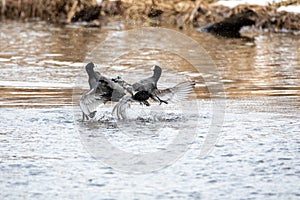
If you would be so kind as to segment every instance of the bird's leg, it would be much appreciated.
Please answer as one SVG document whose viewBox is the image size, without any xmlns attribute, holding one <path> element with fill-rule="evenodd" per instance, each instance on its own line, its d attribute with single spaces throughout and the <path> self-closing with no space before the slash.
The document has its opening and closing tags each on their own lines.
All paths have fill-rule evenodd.
<svg viewBox="0 0 300 200">
<path fill-rule="evenodd" d="M 117 76 L 117 78 L 112 78 L 111 80 L 115 82 L 116 83 L 122 82 L 122 80 L 120 76 Z"/>
<path fill-rule="evenodd" d="M 90 118 L 94 118 L 96 114 L 97 111 L 95 111 L 89 114 L 89 116 Z"/>
<path fill-rule="evenodd" d="M 150 105 L 150 104 L 146 99 L 145 101 L 141 101 L 140 104 L 141 105 L 151 106 Z"/>
<path fill-rule="evenodd" d="M 158 105 L 161 105 L 163 103 L 168 104 L 168 102 L 159 98 L 155 93 L 155 97 L 159 100 L 160 104 Z M 152 96 L 151 98 L 155 100 Z"/>
<path fill-rule="evenodd" d="M 160 105 L 163 103 L 168 104 L 168 102 L 163 100 L 159 99 L 160 101 Z"/>
<path fill-rule="evenodd" d="M 143 105 L 150 106 L 149 102 L 146 100 L 141 103 L 145 104 Z"/>
<path fill-rule="evenodd" d="M 88 120 L 88 116 L 86 115 L 82 112 L 83 116 L 82 114 L 83 118 L 82 116 L 82 122 L 84 122 L 86 118 L 86 120 Z"/>
<path fill-rule="evenodd" d="M 119 76 L 116 77 L 118 78 L 112 78 L 111 80 L 116 83 L 120 84 L 122 87 L 126 85 L 130 85 L 128 83 Z"/>
<path fill-rule="evenodd" d="M 159 106 L 160 105 L 163 103 L 168 104 L 168 102 L 159 98 L 156 94 L 149 94 L 149 97 L 153 99 L 154 101 L 158 101 L 160 102 Z"/>
</svg>

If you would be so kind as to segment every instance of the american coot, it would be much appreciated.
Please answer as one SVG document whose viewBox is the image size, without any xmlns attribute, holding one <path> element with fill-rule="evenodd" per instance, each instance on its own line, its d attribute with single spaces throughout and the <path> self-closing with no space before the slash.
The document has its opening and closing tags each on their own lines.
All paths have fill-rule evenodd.
<svg viewBox="0 0 300 200">
<path fill-rule="evenodd" d="M 142 103 L 148 106 L 151 105 L 146 101 L 150 98 L 161 103 L 168 103 L 165 101 L 160 99 L 159 96 L 156 95 L 157 87 L 157 83 L 159 79 L 161 76 L 162 70 L 160 66 L 155 65 L 153 68 L 153 76 L 150 77 L 137 82 L 132 85 L 133 95 L 133 99 Z"/>
<path fill-rule="evenodd" d="M 162 71 L 159 66 L 154 66 L 153 72 L 154 70 L 153 76 L 150 77 L 137 82 L 131 85 L 126 82 L 119 77 L 112 79 L 107 78 L 99 73 L 94 71 L 94 63 L 87 63 L 86 70 L 89 77 L 88 81 L 91 89 L 83 94 L 80 100 L 80 107 L 83 113 L 83 120 L 92 118 L 95 116 L 97 107 L 102 104 L 104 104 L 109 101 L 118 102 L 113 109 L 113 113 L 116 112 L 119 119 L 125 119 L 125 112 L 126 108 L 130 106 L 130 102 L 139 102 L 147 106 L 150 106 L 148 99 L 150 98 L 161 103 L 175 102 L 178 101 L 185 100 L 188 96 L 193 90 L 195 83 L 190 81 L 183 82 L 171 88 L 160 90 L 157 87 L 157 83 L 161 75 Z"/>
<path fill-rule="evenodd" d="M 88 75 L 88 81 L 90 88 L 90 89 L 94 88 L 97 84 L 98 81 L 101 76 L 101 75 L 98 71 L 94 71 L 94 63 L 91 62 L 87 64 L 85 68 Z"/>
<path fill-rule="evenodd" d="M 84 93 L 81 98 L 80 101 L 80 107 L 83 113 L 83 120 L 87 119 L 92 118 L 95 116 L 97 107 L 102 104 L 104 104 L 109 101 L 113 101 L 117 102 L 126 94 L 124 89 L 120 84 L 116 83 L 115 79 L 110 79 L 102 75 L 98 72 L 94 72 L 94 64 L 92 63 L 88 63 L 86 67 L 86 70 L 89 77 L 88 81 L 90 86 L 90 90 Z"/>
<path fill-rule="evenodd" d="M 88 102 L 92 103 L 91 99 L 88 98 L 92 96 L 91 94 L 94 93 L 94 89 L 97 85 L 98 79 L 99 79 L 101 75 L 99 72 L 95 72 L 94 69 L 95 65 L 91 62 L 86 65 L 85 68 L 88 75 L 88 81 L 90 89 L 89 91 L 85 92 L 82 96 L 80 100 L 80 107 L 82 111 L 83 115 L 83 120 L 86 119 L 87 119 L 88 121 L 89 117 L 93 118 L 96 112 L 91 110 L 95 110 L 90 106 L 86 106 L 88 105 Z M 95 105 L 93 106 L 98 106 L 96 105 Z"/>
<path fill-rule="evenodd" d="M 162 71 L 159 66 L 154 66 L 154 72 L 153 76 L 146 79 L 144 79 L 133 84 L 129 91 L 131 95 L 126 95 L 117 103 L 113 109 L 113 113 L 115 113 L 119 119 L 126 119 L 125 113 L 126 109 L 130 106 L 130 102 L 139 102 L 147 106 L 150 106 L 148 99 L 150 98 L 161 103 L 169 104 L 167 102 L 172 102 L 185 100 L 188 96 L 193 90 L 195 83 L 191 81 L 182 82 L 172 88 L 168 88 L 160 91 L 157 87 L 157 83 L 161 75 Z"/>
<path fill-rule="evenodd" d="M 195 84 L 193 81 L 186 81 L 176 85 L 173 87 L 162 90 L 155 89 L 155 96 L 159 98 L 165 100 L 160 100 L 166 102 L 179 102 L 187 99 L 188 97 L 193 91 Z M 150 105 L 147 100 L 149 97 L 147 92 L 143 91 L 136 93 L 136 95 L 139 94 L 141 99 L 136 99 L 135 95 L 131 96 L 130 95 L 126 95 L 123 97 L 121 99 L 114 107 L 112 112 L 116 115 L 118 119 L 126 119 L 126 109 L 130 107 L 130 103 L 135 102 L 139 102 L 144 104 L 148 107 Z M 143 98 L 147 99 L 143 101 L 145 101 L 146 102 L 141 102 L 142 97 Z"/>
<path fill-rule="evenodd" d="M 139 81 L 131 85 L 127 83 L 123 80 L 119 78 L 120 79 L 115 79 L 113 80 L 117 82 L 124 87 L 129 94 L 131 94 L 133 100 L 140 102 L 140 103 L 145 105 L 150 106 L 150 105 L 147 100 L 150 98 L 161 103 L 166 103 L 167 105 L 167 101 L 162 100 L 157 94 L 156 96 L 157 87 L 157 83 L 161 75 L 162 71 L 161 67 L 160 67 L 156 65 L 153 68 L 153 75 L 150 77 Z"/>
</svg>

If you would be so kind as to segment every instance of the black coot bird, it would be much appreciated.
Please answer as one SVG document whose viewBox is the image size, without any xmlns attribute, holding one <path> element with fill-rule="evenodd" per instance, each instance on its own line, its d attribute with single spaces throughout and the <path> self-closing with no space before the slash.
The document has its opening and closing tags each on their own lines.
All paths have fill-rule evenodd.
<svg viewBox="0 0 300 200">
<path fill-rule="evenodd" d="M 94 72 L 94 64 L 89 62 L 86 66 L 86 70 L 89 77 L 88 81 L 90 86 L 90 90 L 84 93 L 81 98 L 80 101 L 80 107 L 83 113 L 83 120 L 92 118 L 95 116 L 97 107 L 102 104 L 104 104 L 110 101 L 118 102 L 126 93 L 125 94 L 125 89 L 119 84 L 114 81 L 114 79 L 110 79 L 102 75 L 98 72 Z"/>
<path fill-rule="evenodd" d="M 249 26 L 254 25 L 258 16 L 253 10 L 247 9 L 247 10 L 241 13 L 232 15 L 230 17 L 226 18 L 222 21 L 215 23 L 207 25 L 198 29 L 200 31 L 207 32 L 218 36 L 230 38 L 241 38 L 240 29 L 244 26 Z"/>
<path fill-rule="evenodd" d="M 168 101 L 173 102 L 185 100 L 188 96 L 193 90 L 195 84 L 191 81 L 182 82 L 172 88 L 168 88 L 160 91 L 157 87 L 157 83 L 161 75 L 162 71 L 159 66 L 154 66 L 154 70 L 153 76 L 150 77 L 137 82 L 127 89 L 131 95 L 126 95 L 117 103 L 113 109 L 113 113 L 116 113 L 118 119 L 126 119 L 126 115 L 125 110 L 130 106 L 130 102 L 139 102 L 147 106 L 150 106 L 148 99 L 150 98 L 155 101 L 157 101 L 161 104 L 162 103 L 168 104 Z"/>
<path fill-rule="evenodd" d="M 131 85 L 123 80 L 119 77 L 115 79 L 112 80 L 118 83 L 131 95 L 133 100 L 140 102 L 140 103 L 145 105 L 150 106 L 149 102 L 147 100 L 150 98 L 161 103 L 168 103 L 165 101 L 160 99 L 156 94 L 157 87 L 157 83 L 161 75 L 162 71 L 160 67 L 155 65 L 153 68 L 153 75 L 150 77 L 139 81 Z"/>
<path fill-rule="evenodd" d="M 135 83 L 132 85 L 132 89 L 133 93 L 132 92 L 133 98 L 132 96 L 133 100 L 134 100 L 138 101 L 148 106 L 150 105 L 147 100 L 150 98 L 161 103 L 167 103 L 166 101 L 162 100 L 157 96 L 156 91 L 158 90 L 157 87 L 157 83 L 159 79 L 161 76 L 162 70 L 160 66 L 155 65 L 153 71 L 154 71 L 153 76 L 150 77 L 139 81 Z"/>
<path fill-rule="evenodd" d="M 88 63 L 85 68 L 88 75 L 88 84 L 89 82 L 90 89 L 94 88 L 97 84 L 98 81 L 101 76 L 101 75 L 98 71 L 94 71 L 94 63 L 90 62 L 92 63 Z"/>
</svg>

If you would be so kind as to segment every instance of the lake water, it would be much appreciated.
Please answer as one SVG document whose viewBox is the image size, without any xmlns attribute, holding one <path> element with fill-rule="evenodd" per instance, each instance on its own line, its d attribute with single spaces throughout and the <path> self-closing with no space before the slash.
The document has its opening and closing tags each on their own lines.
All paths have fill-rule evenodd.
<svg viewBox="0 0 300 200">
<path fill-rule="evenodd" d="M 163 49 L 144 48 L 145 43 L 139 42 L 131 44 L 139 50 L 127 50 L 131 46 L 122 39 L 124 30 L 134 30 L 135 27 L 111 24 L 101 29 L 84 27 L 79 25 L 58 26 L 42 22 L 36 23 L 22 23 L 11 21 L 5 21 L 0 24 L 1 43 L 0 48 L 0 108 L 1 114 L 0 129 L 0 195 L 1 199 L 194 199 L 299 199 L 300 193 L 300 141 L 299 137 L 300 123 L 300 58 L 299 53 L 300 35 L 289 33 L 269 33 L 261 31 L 245 30 L 244 34 L 255 37 L 254 41 L 219 38 L 192 30 L 185 30 L 181 33 L 193 39 L 205 50 L 199 54 L 199 68 L 192 66 L 188 59 L 179 55 L 186 50 L 174 47 L 174 53 Z M 130 109 L 134 120 L 118 121 L 111 113 L 114 103 L 99 108 L 96 119 L 90 122 L 81 122 L 81 115 L 78 104 L 81 93 L 88 89 L 87 76 L 84 70 L 87 61 L 95 61 L 97 70 L 110 77 L 120 76 L 132 83 L 152 74 L 151 66 L 158 63 L 164 70 L 158 86 L 162 88 L 172 86 L 187 79 L 196 81 L 195 93 L 186 102 L 159 106 L 154 101 L 149 109 L 134 103 Z M 226 99 L 212 98 L 213 89 L 216 84 L 224 87 Z M 104 64 L 105 59 L 109 60 L 112 54 L 117 58 L 108 65 Z M 219 79 L 210 78 L 213 72 L 221 80 L 216 83 L 206 81 Z M 188 50 L 194 50 L 195 46 L 188 42 L 184 44 Z M 117 39 L 105 43 L 105 39 L 115 34 Z M 126 49 L 126 54 L 118 55 L 120 49 Z"/>
</svg>

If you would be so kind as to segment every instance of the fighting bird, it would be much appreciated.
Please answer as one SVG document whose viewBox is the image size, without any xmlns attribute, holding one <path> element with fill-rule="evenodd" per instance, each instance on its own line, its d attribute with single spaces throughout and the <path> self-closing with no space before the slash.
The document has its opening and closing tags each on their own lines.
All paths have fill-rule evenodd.
<svg viewBox="0 0 300 200">
<path fill-rule="evenodd" d="M 173 87 L 162 90 L 157 89 L 157 82 L 161 76 L 162 70 L 159 66 L 154 66 L 153 72 L 154 70 L 153 76 L 139 81 L 135 83 L 130 87 L 126 88 L 130 95 L 126 95 L 120 99 L 113 109 L 113 113 L 116 113 L 117 119 L 126 119 L 126 109 L 130 107 L 130 102 L 139 102 L 144 105 L 150 106 L 148 99 L 151 99 L 160 103 L 168 104 L 168 102 L 176 102 L 185 100 L 188 96 L 193 90 L 195 83 L 191 81 L 187 81 L 180 83 Z"/>
<path fill-rule="evenodd" d="M 85 68 L 88 75 L 88 82 L 91 90 L 93 88 L 97 85 L 98 80 L 100 79 L 101 75 L 98 71 L 94 71 L 94 63 L 90 62 L 92 63 L 88 63 Z"/>
<path fill-rule="evenodd" d="M 155 65 L 153 69 L 153 76 L 150 77 L 139 81 L 133 84 L 132 87 L 132 91 L 135 93 L 132 93 L 133 97 L 134 100 L 138 101 L 147 106 L 151 105 L 146 101 L 150 98 L 161 103 L 163 103 L 167 104 L 167 102 L 159 98 L 156 93 L 157 89 L 157 83 L 159 79 L 161 76 L 162 70 L 160 66 Z"/>
<path fill-rule="evenodd" d="M 94 118 L 95 114 L 96 114 L 96 110 L 99 105 L 107 103 L 108 101 L 112 101 L 117 102 L 126 94 L 125 89 L 118 83 L 117 83 L 116 79 L 110 79 L 102 75 L 98 72 L 94 70 L 94 66 L 95 67 L 93 63 L 88 63 L 86 66 L 86 71 L 88 75 L 88 80 L 90 88 L 90 90 L 85 92 L 82 96 L 80 100 L 80 107 L 82 111 L 83 115 L 83 121 L 86 119 Z"/>
</svg>

